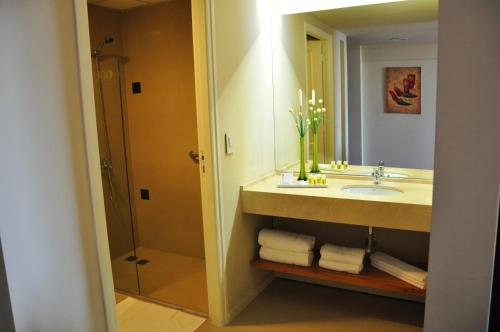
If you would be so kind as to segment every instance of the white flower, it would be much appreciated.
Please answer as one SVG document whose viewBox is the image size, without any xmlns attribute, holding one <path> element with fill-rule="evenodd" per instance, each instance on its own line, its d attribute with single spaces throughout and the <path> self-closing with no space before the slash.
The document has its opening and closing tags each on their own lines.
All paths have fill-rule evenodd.
<svg viewBox="0 0 500 332">
<path fill-rule="evenodd" d="M 323 103 L 323 99 L 319 99 L 318 101 L 319 103 Z"/>
<path fill-rule="evenodd" d="M 316 109 L 314 112 L 313 110 L 313 114 L 316 114 L 317 113 Z"/>
<path fill-rule="evenodd" d="M 306 122 L 309 126 L 311 123 L 310 119 L 307 119 Z"/>
<path fill-rule="evenodd" d="M 326 108 L 322 108 L 322 111 L 325 112 L 326 112 Z"/>
</svg>

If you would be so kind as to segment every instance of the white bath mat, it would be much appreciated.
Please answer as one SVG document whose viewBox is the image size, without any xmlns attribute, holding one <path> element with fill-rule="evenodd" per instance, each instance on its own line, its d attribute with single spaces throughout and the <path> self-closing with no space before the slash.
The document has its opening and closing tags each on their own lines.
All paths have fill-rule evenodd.
<svg viewBox="0 0 500 332">
<path fill-rule="evenodd" d="M 204 318 L 181 311 L 142 301 L 130 297 L 117 304 L 117 313 L 119 324 L 119 332 L 193 332 L 206 320 Z"/>
</svg>

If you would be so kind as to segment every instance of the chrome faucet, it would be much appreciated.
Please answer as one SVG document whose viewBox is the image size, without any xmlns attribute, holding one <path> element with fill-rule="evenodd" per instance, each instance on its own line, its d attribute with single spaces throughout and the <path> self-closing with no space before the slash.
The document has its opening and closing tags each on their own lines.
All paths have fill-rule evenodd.
<svg viewBox="0 0 500 332">
<path fill-rule="evenodd" d="M 379 169 L 378 167 L 373 169 L 372 176 L 374 176 L 374 184 L 378 185 L 381 184 L 381 178 L 380 167 Z"/>
<path fill-rule="evenodd" d="M 385 166 L 384 161 L 380 160 L 382 161 L 379 161 L 378 167 L 380 174 L 381 177 L 384 177 L 385 175 Z"/>
<path fill-rule="evenodd" d="M 374 176 L 374 184 L 378 185 L 381 184 L 381 180 L 384 176 L 385 170 L 385 166 L 383 161 L 380 161 L 378 167 L 374 168 L 373 171 L 372 175 Z"/>
</svg>

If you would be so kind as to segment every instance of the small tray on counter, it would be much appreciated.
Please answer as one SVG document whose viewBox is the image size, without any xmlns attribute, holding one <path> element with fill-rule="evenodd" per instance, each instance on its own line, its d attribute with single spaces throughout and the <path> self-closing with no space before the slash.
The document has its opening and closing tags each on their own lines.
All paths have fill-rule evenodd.
<svg viewBox="0 0 500 332">
<path fill-rule="evenodd" d="M 284 184 L 282 183 L 278 183 L 277 186 L 279 188 L 328 188 L 328 185 L 326 184 L 315 184 L 303 183 L 296 182 L 292 183 L 288 183 Z"/>
</svg>

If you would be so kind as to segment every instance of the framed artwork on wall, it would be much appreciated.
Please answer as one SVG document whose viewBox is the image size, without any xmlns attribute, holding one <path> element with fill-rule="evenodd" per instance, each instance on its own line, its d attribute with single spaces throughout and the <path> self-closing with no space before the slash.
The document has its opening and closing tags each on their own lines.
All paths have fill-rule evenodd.
<svg viewBox="0 0 500 332">
<path fill-rule="evenodd" d="M 421 114 L 421 67 L 390 67 L 386 69 L 386 113 L 420 114 Z"/>
</svg>

